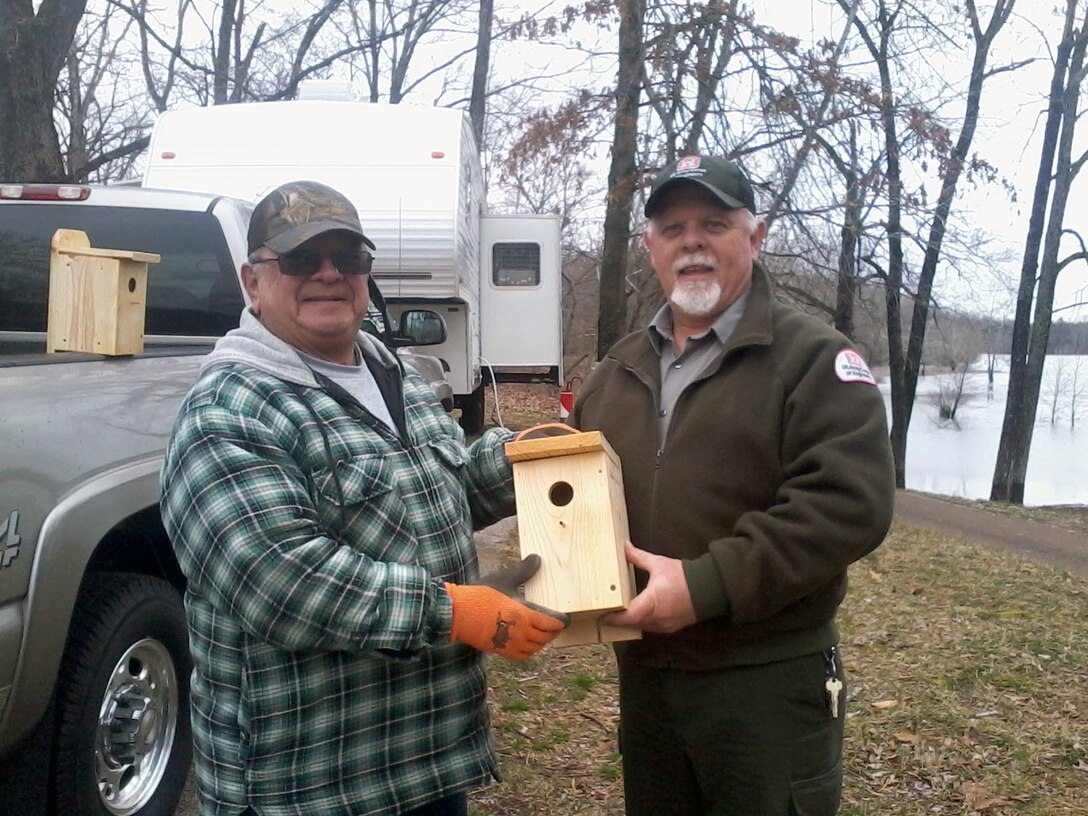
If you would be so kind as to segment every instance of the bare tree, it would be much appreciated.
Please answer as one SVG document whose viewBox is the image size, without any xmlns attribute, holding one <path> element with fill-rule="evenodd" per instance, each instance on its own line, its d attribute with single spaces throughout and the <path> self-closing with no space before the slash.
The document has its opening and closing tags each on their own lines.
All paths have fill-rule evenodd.
<svg viewBox="0 0 1088 816">
<path fill-rule="evenodd" d="M 961 406 L 970 402 L 978 395 L 967 389 L 967 377 L 970 371 L 964 367 L 957 370 L 943 373 L 938 376 L 937 390 L 933 397 L 933 401 L 937 408 L 939 421 L 943 423 L 951 423 L 955 428 L 960 428 L 958 413 Z"/>
<path fill-rule="evenodd" d="M 1067 0 L 1062 37 L 1056 53 L 1040 160 L 1025 247 L 1014 321 L 1007 402 L 991 490 L 991 500 L 1022 503 L 1029 455 L 1052 318 L 1056 279 L 1063 266 L 1084 256 L 1083 250 L 1060 262 L 1058 256 L 1070 186 L 1086 157 L 1072 158 L 1072 148 L 1085 69 L 1085 53 L 1088 48 L 1088 10 L 1077 0 Z"/>
<path fill-rule="evenodd" d="M 1066 367 L 1066 356 L 1056 356 L 1051 358 L 1052 364 L 1047 367 L 1049 373 L 1045 385 L 1045 395 L 1049 404 L 1049 424 L 1054 427 L 1060 417 L 1061 407 L 1069 393 L 1070 385 L 1070 377 Z"/>
<path fill-rule="evenodd" d="M 901 308 L 905 266 L 903 212 L 904 185 L 901 157 L 904 144 L 900 131 L 901 110 L 893 71 L 895 67 L 893 44 L 901 21 L 910 11 L 908 4 L 894 0 L 877 0 L 871 21 L 855 17 L 855 27 L 873 59 L 880 78 L 882 129 L 884 133 L 888 195 L 887 232 L 889 254 L 887 272 L 887 328 L 891 391 L 891 440 L 898 487 L 904 487 L 907 436 L 916 390 L 936 271 L 960 177 L 969 167 L 969 153 L 978 121 L 983 84 L 998 70 L 1009 70 L 1011 66 L 994 69 L 987 65 L 993 41 L 1009 17 L 1015 0 L 996 0 L 988 21 L 984 23 L 973 0 L 963 4 L 974 47 L 971 70 L 959 135 L 953 142 L 950 132 L 920 107 L 909 108 L 906 127 L 930 146 L 939 162 L 940 190 L 924 247 L 924 258 L 913 297 L 914 305 L 907 344 L 904 350 Z M 845 12 L 851 10 L 846 0 L 837 0 Z M 932 31 L 940 31 L 934 22 L 925 18 Z"/>
<path fill-rule="evenodd" d="M 965 7 L 974 47 L 964 115 L 955 145 L 941 146 L 938 156 L 942 164 L 940 173 L 941 183 L 936 207 L 930 222 L 910 327 L 910 334 L 904 362 L 903 392 L 901 396 L 905 412 L 901 426 L 895 426 L 893 418 L 892 443 L 896 453 L 897 474 L 905 474 L 906 434 L 910 419 L 910 407 L 914 402 L 927 324 L 933 297 L 933 284 L 960 178 L 968 169 L 970 151 L 978 122 L 983 86 L 987 79 L 1002 71 L 1015 70 L 1017 64 L 994 68 L 989 65 L 989 55 L 996 36 L 1008 21 L 1016 0 L 996 0 L 988 21 L 981 19 L 975 0 L 966 0 Z M 938 130 L 933 134 L 939 145 L 946 133 Z M 893 406 L 897 397 L 893 393 Z"/>
<path fill-rule="evenodd" d="M 623 334 L 626 320 L 625 287 L 633 195 L 637 184 L 636 167 L 636 152 L 640 91 L 640 77 L 643 54 L 642 30 L 645 11 L 643 0 L 619 0 L 620 18 L 613 151 L 609 173 L 600 277 L 600 296 L 597 345 L 597 358 L 602 359 L 608 350 Z"/>
<path fill-rule="evenodd" d="M 604 192 L 599 181 L 586 162 L 594 156 L 603 131 L 607 129 L 612 111 L 607 99 L 584 93 L 553 108 L 532 108 L 533 100 L 522 99 L 520 104 L 512 102 L 509 92 L 500 102 L 496 115 L 496 126 L 488 131 L 488 147 L 493 156 L 493 172 L 500 191 L 497 197 L 500 207 L 513 211 L 560 214 L 565 246 L 586 250 L 598 241 L 597 224 L 592 215 Z"/>
<path fill-rule="evenodd" d="M 55 117 L 62 152 L 69 177 L 75 181 L 105 181 L 124 178 L 130 174 L 138 153 L 147 145 L 146 118 L 140 111 L 146 104 L 138 84 L 116 81 L 126 71 L 139 72 L 139 60 L 132 41 L 133 21 L 109 5 L 88 9 L 84 15 L 59 82 Z"/>
<path fill-rule="evenodd" d="M 485 128 L 487 94 L 493 20 L 493 0 L 480 0 L 478 33 L 469 111 L 473 130 L 478 144 L 482 144 Z"/>
<path fill-rule="evenodd" d="M 728 70 L 738 42 L 739 0 L 712 0 L 699 4 L 658 0 L 649 4 L 645 18 L 646 57 L 643 68 L 642 82 L 648 105 L 662 134 L 657 151 L 662 166 L 682 155 L 697 153 L 704 146 L 708 121 L 718 101 L 719 87 Z"/>
<path fill-rule="evenodd" d="M 443 46 L 440 60 L 417 58 L 425 46 L 442 43 L 450 36 L 463 36 L 478 19 L 477 6 L 468 0 L 318 0 L 288 10 L 271 3 L 230 0 L 214 5 L 203 0 L 182 0 L 164 10 L 145 0 L 90 0 L 125 14 L 136 32 L 131 45 L 139 55 L 139 72 L 114 67 L 113 86 L 131 87 L 129 76 L 141 73 L 149 103 L 132 104 L 126 117 L 119 108 L 115 113 L 116 122 L 96 141 L 109 146 L 101 156 L 86 155 L 87 168 L 95 169 L 114 159 L 123 163 L 105 168 L 99 174 L 114 178 L 148 142 L 149 114 L 182 103 L 203 105 L 294 98 L 303 80 L 353 72 L 360 63 L 370 97 L 398 102 L 430 76 L 444 73 L 475 48 L 467 42 L 452 54 Z"/>
<path fill-rule="evenodd" d="M 1083 375 L 1082 366 L 1083 359 L 1079 355 L 1073 357 L 1073 362 L 1068 393 L 1069 421 L 1070 431 L 1075 430 L 1077 420 L 1082 407 L 1082 403 L 1088 386 Z"/>
<path fill-rule="evenodd" d="M 489 45 L 492 32 L 476 29 L 482 23 L 483 8 L 472 0 L 353 0 L 350 4 L 351 28 L 344 32 L 347 38 L 360 44 L 349 61 L 353 67 L 360 63 L 359 71 L 366 85 L 369 101 L 399 103 L 432 77 L 444 74 L 467 57 L 475 53 L 483 38 Z M 419 52 L 426 45 L 440 42 L 449 44 L 441 58 L 428 62 L 419 58 Z M 470 42 L 464 39 L 472 31 L 477 32 Z M 476 69 L 486 68 L 477 62 Z M 457 35 L 456 43 L 450 38 Z"/>
</svg>

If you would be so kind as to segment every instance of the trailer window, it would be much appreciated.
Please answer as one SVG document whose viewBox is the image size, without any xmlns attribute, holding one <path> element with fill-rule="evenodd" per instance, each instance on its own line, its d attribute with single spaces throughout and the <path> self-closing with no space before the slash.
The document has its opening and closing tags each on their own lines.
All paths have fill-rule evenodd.
<svg viewBox="0 0 1088 816">
<path fill-rule="evenodd" d="M 540 245 L 535 243 L 497 243 L 493 245 L 492 262 L 492 280 L 495 286 L 511 287 L 539 286 L 541 276 Z"/>
</svg>

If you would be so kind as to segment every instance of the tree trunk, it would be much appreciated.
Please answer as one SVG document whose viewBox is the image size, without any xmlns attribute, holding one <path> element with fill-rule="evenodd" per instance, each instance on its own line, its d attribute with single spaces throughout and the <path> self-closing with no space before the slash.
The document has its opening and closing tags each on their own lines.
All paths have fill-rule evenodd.
<svg viewBox="0 0 1088 816">
<path fill-rule="evenodd" d="M 636 186 L 636 156 L 641 67 L 643 59 L 642 29 L 645 11 L 644 0 L 621 0 L 615 122 L 611 164 L 609 173 L 600 279 L 600 309 L 598 320 L 597 359 L 602 359 L 607 351 L 623 335 L 625 324 L 625 286 L 633 194 Z"/>
<path fill-rule="evenodd" d="M 226 104 L 229 98 L 230 70 L 232 63 L 232 54 L 233 36 L 235 31 L 237 8 L 237 0 L 222 0 L 218 34 L 214 46 L 215 50 L 213 56 L 213 104 L 217 105 Z"/>
<path fill-rule="evenodd" d="M 1016 452 L 1010 482 L 1019 487 L 1007 500 L 1023 504 L 1027 469 L 1051 326 L 1057 276 L 1061 268 L 1058 257 L 1070 190 L 1076 171 L 1072 168 L 1071 155 L 1077 120 L 1077 109 L 1082 79 L 1086 40 L 1083 31 L 1077 38 L 1073 49 L 1067 83 L 1063 95 L 1063 116 L 1053 180 L 1053 191 L 1047 223 L 1025 371 L 1021 417 L 1022 431 L 1014 441 Z"/>
<path fill-rule="evenodd" d="M 836 296 L 833 317 L 833 326 L 847 337 L 853 339 L 854 333 L 854 310 L 857 287 L 857 251 L 863 228 L 862 220 L 863 192 L 860 184 L 857 163 L 856 128 L 851 122 L 850 131 L 850 164 L 845 169 L 846 196 L 842 226 L 840 232 L 840 244 L 836 282 Z"/>
<path fill-rule="evenodd" d="M 902 333 L 901 302 L 904 260 L 902 216 L 902 195 L 903 187 L 896 122 L 896 104 L 890 72 L 889 42 L 892 30 L 885 27 L 880 33 L 880 43 L 873 56 L 877 59 L 881 85 L 881 122 L 885 140 L 888 193 L 887 235 L 889 257 L 885 296 L 891 411 L 892 417 L 890 437 L 897 488 L 905 488 L 905 462 L 907 429 L 909 425 L 912 399 L 906 393 L 904 376 L 905 366 Z"/>
<path fill-rule="evenodd" d="M 999 0 L 994 7 L 989 21 L 984 29 L 980 26 L 974 2 L 967 3 L 975 43 L 975 47 L 962 126 L 955 145 L 944 169 L 937 205 L 933 214 L 918 283 L 904 364 L 903 389 L 903 401 L 906 407 L 906 419 L 902 430 L 904 449 L 906 433 L 915 399 L 934 280 L 941 255 L 941 250 L 959 181 L 966 163 L 978 122 L 982 90 L 986 78 L 989 53 L 994 39 L 1007 20 L 1013 5 L 1012 0 Z"/>
<path fill-rule="evenodd" d="M 1077 33 L 1074 29 L 1077 0 L 1067 0 L 1065 26 L 1062 40 L 1057 50 L 1050 91 L 1048 111 L 1022 266 L 1013 326 L 1007 399 L 990 497 L 992 501 L 1023 502 L 1028 457 L 1038 397 L 1030 398 L 1029 383 L 1033 375 L 1029 369 L 1030 353 L 1045 355 L 1045 342 L 1040 350 L 1038 334 L 1032 331 L 1031 316 L 1039 260 L 1059 138 L 1066 113 L 1064 99 L 1070 62 Z M 1037 361 L 1037 369 L 1041 377 L 1042 361 Z M 1045 332 L 1049 335 L 1049 313 Z"/>
<path fill-rule="evenodd" d="M 478 145 L 482 150 L 484 142 L 484 129 L 485 125 L 490 53 L 492 38 L 493 12 L 493 0 L 480 0 L 480 7 L 477 43 L 469 111 L 471 124 Z"/>
<path fill-rule="evenodd" d="M 12 0 L 0 0 L 0 179 L 26 181 L 69 181 L 59 145 L 59 140 L 53 119 L 57 83 L 86 5 L 86 0 L 43 0 L 35 16 L 31 3 Z"/>
</svg>

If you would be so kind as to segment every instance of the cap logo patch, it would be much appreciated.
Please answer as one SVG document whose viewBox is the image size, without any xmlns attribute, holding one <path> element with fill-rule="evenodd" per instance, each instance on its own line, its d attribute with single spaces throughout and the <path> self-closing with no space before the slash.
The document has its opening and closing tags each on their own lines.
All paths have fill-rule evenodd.
<svg viewBox="0 0 1088 816">
<path fill-rule="evenodd" d="M 682 178 L 701 177 L 706 175 L 708 169 L 701 166 L 701 156 L 688 156 L 678 160 L 675 169 L 669 178 Z"/>
<path fill-rule="evenodd" d="M 836 355 L 834 366 L 836 376 L 843 382 L 861 382 L 876 385 L 877 383 L 865 361 L 857 352 L 850 349 L 843 349 Z"/>
</svg>

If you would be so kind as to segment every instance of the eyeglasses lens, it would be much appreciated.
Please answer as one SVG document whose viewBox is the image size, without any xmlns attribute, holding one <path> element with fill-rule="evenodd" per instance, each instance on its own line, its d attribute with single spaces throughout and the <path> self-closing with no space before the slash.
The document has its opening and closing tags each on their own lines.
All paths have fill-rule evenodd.
<svg viewBox="0 0 1088 816">
<path fill-rule="evenodd" d="M 349 250 L 333 253 L 327 256 L 312 252 L 290 252 L 279 257 L 279 266 L 281 273 L 290 276 L 307 277 L 315 274 L 320 270 L 325 258 L 328 257 L 332 264 L 342 275 L 353 276 L 369 274 L 373 263 L 373 257 L 370 253 L 359 250 Z"/>
</svg>

